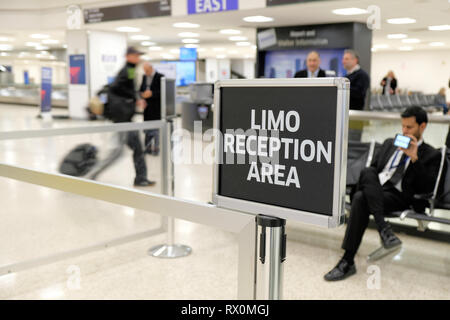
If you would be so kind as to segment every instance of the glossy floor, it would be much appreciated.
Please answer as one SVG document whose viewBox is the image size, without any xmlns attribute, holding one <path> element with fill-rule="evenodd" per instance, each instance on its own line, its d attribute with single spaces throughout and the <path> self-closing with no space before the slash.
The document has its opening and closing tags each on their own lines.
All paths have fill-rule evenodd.
<svg viewBox="0 0 450 320">
<path fill-rule="evenodd" d="M 166 241 L 163 234 L 6 275 L 0 276 L 0 299 L 235 299 L 237 295 L 237 240 L 235 235 L 208 227 L 183 221 L 176 221 L 176 242 L 191 246 L 193 251 L 190 256 L 172 260 L 158 259 L 147 256 L 147 249 Z M 343 282 L 326 283 L 322 276 L 334 266 L 342 254 L 340 247 L 345 227 L 329 230 L 288 221 L 287 228 L 288 239 L 284 278 L 284 299 L 450 299 L 450 246 L 445 243 L 399 234 L 404 244 L 402 251 L 374 263 L 367 263 L 366 256 L 379 246 L 379 237 L 375 230 L 368 230 L 356 260 L 358 273 Z M 160 217 L 146 211 L 137 210 L 0 177 L 1 202 L 0 219 L 0 266 L 71 250 L 126 235 L 157 228 L 160 223 Z M 44 171 L 56 172 L 62 156 L 76 144 L 89 141 L 99 146 L 101 154 L 106 150 L 108 134 L 85 135 L 29 139 L 0 142 L 0 161 Z M 176 197 L 206 202 L 210 200 L 212 171 L 210 166 L 202 164 L 176 166 Z M 42 127 L 42 121 L 36 118 L 37 108 L 8 105 L 0 105 L 0 131 L 23 130 Z M 131 187 L 134 178 L 130 151 L 126 150 L 125 155 L 100 177 L 100 181 Z M 160 192 L 160 158 L 148 156 L 149 178 L 156 180 L 158 185 L 144 190 Z M 395 133 L 396 123 L 384 128 L 383 132 L 369 126 L 362 139 L 373 137 L 382 139 L 388 129 Z M 71 120 L 54 120 L 54 127 L 93 125 L 97 123 Z M 428 140 L 440 139 L 432 129 Z M 55 113 L 66 113 L 63 109 Z"/>
</svg>

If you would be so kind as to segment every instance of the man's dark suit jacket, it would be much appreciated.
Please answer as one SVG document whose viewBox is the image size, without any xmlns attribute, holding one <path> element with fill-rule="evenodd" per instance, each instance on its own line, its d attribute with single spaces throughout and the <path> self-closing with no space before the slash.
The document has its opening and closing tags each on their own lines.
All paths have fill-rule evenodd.
<svg viewBox="0 0 450 320">
<path fill-rule="evenodd" d="M 145 99 L 147 103 L 147 106 L 144 111 L 144 121 L 155 120 L 160 120 L 161 118 L 161 78 L 164 76 L 156 71 L 154 76 L 149 89 L 152 91 L 152 97 Z M 147 90 L 146 75 L 144 75 L 142 81 L 139 92 L 143 92 Z"/>
<path fill-rule="evenodd" d="M 349 106 L 350 110 L 363 110 L 365 103 L 365 99 L 367 91 L 370 85 L 370 77 L 364 70 L 360 69 L 346 76 L 350 81 L 350 104 Z"/>
<path fill-rule="evenodd" d="M 294 76 L 294 78 L 307 78 L 308 76 L 308 71 L 309 70 L 305 69 L 297 72 L 296 73 Z M 317 78 L 318 77 L 326 77 L 326 74 L 324 70 L 320 69 L 319 70 Z"/>
<path fill-rule="evenodd" d="M 441 155 L 440 152 L 431 146 L 423 142 L 418 148 L 418 160 L 414 163 L 410 162 L 404 174 L 401 186 L 403 191 L 402 192 L 408 202 L 413 205 L 416 210 L 424 210 L 424 205 L 423 201 L 414 200 L 414 195 L 431 193 L 435 185 L 439 169 Z M 387 139 L 383 144 L 375 156 L 371 166 L 377 169 L 377 173 L 380 173 L 385 167 L 389 160 L 397 149 L 397 147 L 393 145 L 393 139 Z"/>
</svg>

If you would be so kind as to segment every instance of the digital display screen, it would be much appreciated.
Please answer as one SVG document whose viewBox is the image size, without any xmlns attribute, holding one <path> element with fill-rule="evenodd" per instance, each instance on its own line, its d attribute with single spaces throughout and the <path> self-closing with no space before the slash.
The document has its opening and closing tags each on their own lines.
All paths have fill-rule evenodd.
<svg viewBox="0 0 450 320">
<path fill-rule="evenodd" d="M 398 134 L 397 134 L 395 139 L 394 141 L 394 145 L 398 147 L 405 148 L 403 149 L 408 149 L 411 139 L 410 137 L 405 136 Z"/>
<path fill-rule="evenodd" d="M 179 86 L 187 86 L 191 83 L 195 82 L 196 80 L 196 63 L 193 61 L 177 61 L 176 64 L 177 75 L 176 78 L 176 85 Z"/>
<path fill-rule="evenodd" d="M 179 56 L 181 61 L 190 61 L 197 60 L 197 49 L 195 48 L 188 48 L 182 47 L 181 49 L 180 47 L 180 52 Z"/>
<path fill-rule="evenodd" d="M 196 80 L 196 62 L 194 61 L 161 61 L 161 63 L 175 64 L 176 66 L 176 86 L 187 86 L 191 83 L 195 82 Z"/>
<path fill-rule="evenodd" d="M 294 78 L 295 73 L 306 68 L 306 58 L 311 49 L 302 49 L 298 50 L 268 51 L 265 56 L 264 75 L 265 78 Z M 346 72 L 342 64 L 342 60 L 345 49 L 321 49 L 316 50 L 320 55 L 321 61 L 320 68 L 326 71 L 334 71 L 336 77 L 341 77 L 345 76 Z"/>
</svg>

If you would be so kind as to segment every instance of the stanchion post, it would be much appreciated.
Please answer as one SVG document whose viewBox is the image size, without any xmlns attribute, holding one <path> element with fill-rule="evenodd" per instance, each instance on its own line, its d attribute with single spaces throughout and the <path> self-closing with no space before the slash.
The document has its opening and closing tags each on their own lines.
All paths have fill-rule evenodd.
<svg viewBox="0 0 450 320">
<path fill-rule="evenodd" d="M 171 151 L 173 148 L 172 142 L 173 124 L 173 120 L 166 118 L 165 121 L 165 126 L 163 126 L 161 138 L 163 144 L 162 159 L 162 187 L 164 195 L 175 196 L 174 167 L 171 157 Z M 168 217 L 166 221 L 167 223 L 167 239 L 166 244 L 156 246 L 149 249 L 148 254 L 154 257 L 163 258 L 174 258 L 183 257 L 188 255 L 193 251 L 190 247 L 185 245 L 175 244 L 174 238 L 175 228 L 175 222 L 173 217 Z"/>
<path fill-rule="evenodd" d="M 258 300 L 275 300 L 282 299 L 283 283 L 283 276 L 284 262 L 286 258 L 286 242 L 285 225 L 286 221 L 284 219 L 263 215 L 257 215 L 256 220 L 257 229 L 256 236 L 257 249 L 256 256 L 256 279 L 255 298 Z"/>
</svg>

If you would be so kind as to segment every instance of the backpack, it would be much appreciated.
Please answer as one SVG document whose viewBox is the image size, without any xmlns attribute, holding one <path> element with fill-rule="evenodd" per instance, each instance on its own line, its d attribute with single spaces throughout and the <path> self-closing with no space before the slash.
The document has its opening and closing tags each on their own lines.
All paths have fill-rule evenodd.
<svg viewBox="0 0 450 320">
<path fill-rule="evenodd" d="M 102 89 L 98 91 L 96 95 L 92 97 L 89 101 L 89 111 L 93 114 L 97 116 L 104 116 L 104 117 L 109 119 L 110 117 L 110 111 L 108 107 L 108 99 L 109 85 L 104 85 Z"/>
<path fill-rule="evenodd" d="M 90 144 L 80 144 L 70 151 L 64 158 L 59 168 L 59 172 L 67 175 L 76 176 L 83 176 L 96 164 L 97 160 L 96 156 L 98 151 L 96 147 Z"/>
</svg>

